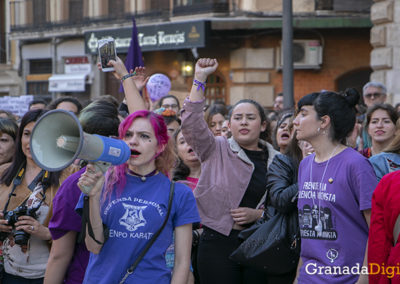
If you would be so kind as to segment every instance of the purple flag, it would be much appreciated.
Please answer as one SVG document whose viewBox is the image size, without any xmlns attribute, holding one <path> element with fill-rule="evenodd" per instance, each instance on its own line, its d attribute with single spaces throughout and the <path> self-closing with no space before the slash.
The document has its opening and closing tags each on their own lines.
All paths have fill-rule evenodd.
<svg viewBox="0 0 400 284">
<path fill-rule="evenodd" d="M 128 71 L 128 72 L 132 69 L 134 70 L 135 68 L 140 66 L 144 66 L 141 50 L 139 45 L 137 28 L 136 25 L 134 17 L 133 16 L 132 21 L 133 21 L 132 36 L 130 43 L 130 45 L 125 62 L 125 65 Z M 124 92 L 122 84 L 122 82 L 120 86 L 119 92 Z"/>
</svg>

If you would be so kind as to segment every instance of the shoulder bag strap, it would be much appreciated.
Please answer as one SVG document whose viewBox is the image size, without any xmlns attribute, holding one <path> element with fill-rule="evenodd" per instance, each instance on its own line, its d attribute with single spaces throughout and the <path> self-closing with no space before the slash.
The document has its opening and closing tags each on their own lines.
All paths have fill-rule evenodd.
<svg viewBox="0 0 400 284">
<path fill-rule="evenodd" d="M 166 216 L 162 225 L 158 230 L 152 237 L 151 239 L 132 265 L 128 268 L 126 273 L 125 275 L 119 283 L 119 284 L 123 284 L 129 275 L 133 273 L 139 263 L 156 240 L 161 233 L 165 226 L 169 218 L 170 213 L 172 205 L 175 183 L 176 182 L 172 181 L 170 187 L 170 191 L 168 204 L 168 208 Z"/>
<path fill-rule="evenodd" d="M 85 240 L 86 234 L 86 227 L 87 225 L 87 230 L 89 235 L 97 244 L 102 245 L 105 243 L 108 238 L 109 234 L 109 230 L 105 224 L 103 224 L 103 230 L 104 242 L 101 242 L 96 239 L 93 230 L 90 219 L 90 212 L 89 197 L 85 195 L 84 198 L 84 202 L 82 210 L 81 223 L 81 230 L 78 236 L 77 242 L 82 244 Z"/>
<path fill-rule="evenodd" d="M 399 215 L 396 220 L 393 231 L 393 246 L 395 246 L 396 245 L 398 241 L 398 237 L 400 233 L 400 215 Z"/>
</svg>

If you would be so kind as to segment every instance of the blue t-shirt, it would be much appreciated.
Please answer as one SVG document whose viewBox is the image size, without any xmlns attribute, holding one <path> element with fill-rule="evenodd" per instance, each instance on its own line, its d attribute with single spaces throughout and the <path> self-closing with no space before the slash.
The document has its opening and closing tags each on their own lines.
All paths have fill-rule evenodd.
<svg viewBox="0 0 400 284">
<path fill-rule="evenodd" d="M 160 173 L 154 176 L 148 177 L 144 183 L 139 177 L 127 175 L 127 182 L 121 196 L 117 198 L 114 191 L 111 198 L 102 204 L 101 215 L 103 222 L 109 229 L 109 238 L 105 243 L 98 255 L 91 253 L 88 265 L 83 283 L 110 284 L 119 282 L 125 274 L 127 269 L 135 260 L 156 231 L 161 227 L 167 211 L 170 188 L 170 182 L 167 177 Z M 173 238 L 173 232 L 175 228 L 183 225 L 200 221 L 194 197 L 190 188 L 180 183 L 176 183 L 171 212 L 168 222 L 160 235 L 141 261 L 132 275 L 127 278 L 125 283 L 154 284 L 171 283 L 171 272 L 165 262 L 165 253 Z M 83 206 L 83 194 L 76 208 L 80 210 Z"/>
</svg>

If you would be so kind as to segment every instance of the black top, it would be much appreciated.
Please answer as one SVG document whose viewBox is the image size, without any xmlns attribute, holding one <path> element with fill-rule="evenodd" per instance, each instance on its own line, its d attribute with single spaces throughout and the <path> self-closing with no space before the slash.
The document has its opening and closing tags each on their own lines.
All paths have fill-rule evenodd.
<svg viewBox="0 0 400 284">
<path fill-rule="evenodd" d="M 265 193 L 266 189 L 267 181 L 266 175 L 268 166 L 267 167 L 268 155 L 268 151 L 265 147 L 265 150 L 255 151 L 247 150 L 242 148 L 246 154 L 248 158 L 252 161 L 255 167 L 250 182 L 246 191 L 239 206 L 242 207 L 256 208 L 256 207 Z"/>
</svg>

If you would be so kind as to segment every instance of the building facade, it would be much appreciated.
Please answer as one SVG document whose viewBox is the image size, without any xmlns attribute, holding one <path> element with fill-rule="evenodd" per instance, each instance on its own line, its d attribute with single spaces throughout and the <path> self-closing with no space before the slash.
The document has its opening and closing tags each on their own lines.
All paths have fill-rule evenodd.
<svg viewBox="0 0 400 284">
<path fill-rule="evenodd" d="M 372 80 L 380 82 L 387 86 L 390 102 L 395 103 L 400 102 L 400 82 L 398 79 L 400 75 L 400 1 L 390 0 L 379 1 L 375 0 L 371 10 L 371 19 L 374 25 L 371 31 L 371 36 L 370 38 L 373 49 L 371 53 L 371 66 L 373 70 L 371 77 Z"/>
<path fill-rule="evenodd" d="M 97 40 L 103 37 L 116 38 L 117 54 L 124 60 L 130 41 L 133 16 L 138 28 L 138 36 L 148 74 L 165 73 L 172 81 L 171 93 L 183 99 L 189 91 L 193 77 L 192 70 L 198 57 L 218 58 L 220 65 L 219 70 L 208 79 L 206 95 L 209 103 L 220 99 L 231 105 L 242 98 L 253 98 L 266 107 L 271 107 L 276 94 L 282 91 L 282 58 L 281 54 L 282 0 L 65 0 L 6 0 L 4 6 L 8 13 L 9 29 L 6 40 L 9 57 L 7 66 L 17 74 L 19 92 L 9 91 L 8 95 L 29 94 L 49 98 L 53 98 L 62 95 L 71 95 L 83 101 L 110 94 L 121 100 L 123 95 L 118 92 L 119 84 L 110 73 L 103 73 L 97 70 Z M 296 100 L 308 93 L 324 89 L 339 91 L 351 86 L 361 90 L 361 86 L 368 81 L 371 73 L 370 58 L 372 47 L 370 43 L 370 8 L 373 0 L 297 0 L 293 2 L 294 50 L 294 92 Z M 6 87 L 0 76 L 0 94 L 5 94 Z"/>
</svg>

